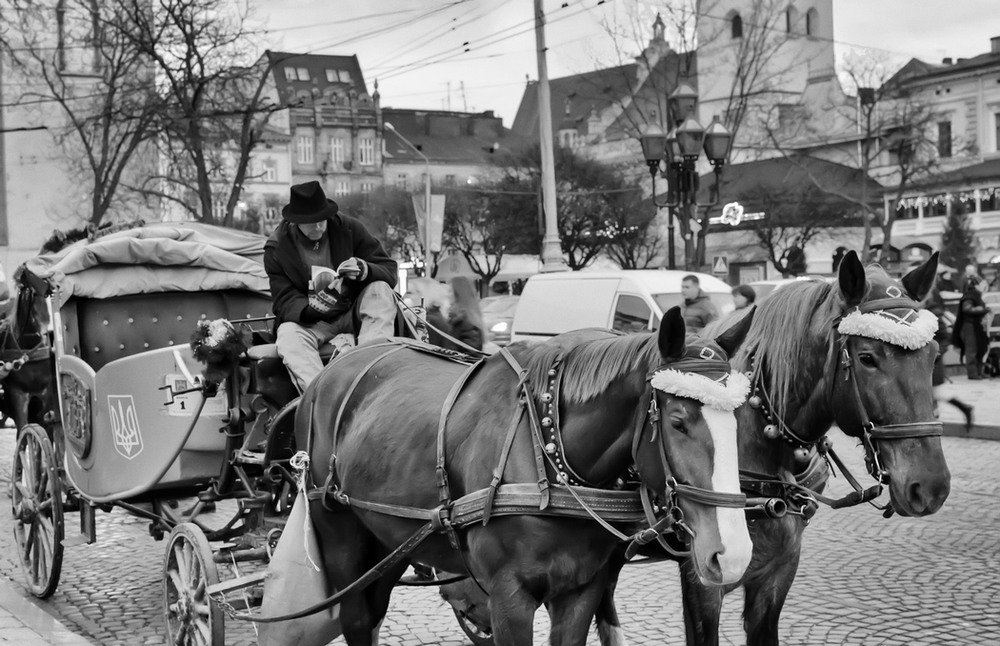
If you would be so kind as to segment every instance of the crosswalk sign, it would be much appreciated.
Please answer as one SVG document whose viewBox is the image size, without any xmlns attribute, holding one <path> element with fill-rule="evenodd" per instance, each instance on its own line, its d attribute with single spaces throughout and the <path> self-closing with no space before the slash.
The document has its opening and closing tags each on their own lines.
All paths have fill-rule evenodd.
<svg viewBox="0 0 1000 646">
<path fill-rule="evenodd" d="M 719 275 L 728 275 L 729 271 L 728 264 L 728 260 L 726 256 L 714 256 L 713 263 L 712 273 Z"/>
</svg>

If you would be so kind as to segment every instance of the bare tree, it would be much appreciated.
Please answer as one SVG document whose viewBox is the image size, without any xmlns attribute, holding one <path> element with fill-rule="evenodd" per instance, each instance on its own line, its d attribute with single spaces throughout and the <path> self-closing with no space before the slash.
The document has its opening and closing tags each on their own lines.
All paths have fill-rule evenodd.
<svg viewBox="0 0 1000 646">
<path fill-rule="evenodd" d="M 164 173 L 150 178 L 140 188 L 141 192 L 175 202 L 200 221 L 231 225 L 248 172 L 251 153 L 261 140 L 270 114 L 285 107 L 272 103 L 266 91 L 274 61 L 257 56 L 256 38 L 248 25 L 250 10 L 247 0 L 158 0 L 155 11 L 149 11 L 143 0 L 124 0 L 135 28 L 133 44 L 153 66 L 163 104 L 159 114 L 159 148 Z M 215 204 L 224 204 L 220 218 Z"/>
<path fill-rule="evenodd" d="M 654 214 L 644 214 L 641 208 L 620 212 L 618 217 L 605 221 L 606 254 L 623 269 L 643 269 L 652 267 L 660 257 L 664 240 Z M 634 195 L 638 196 L 637 190 Z"/>
<path fill-rule="evenodd" d="M 159 106 L 150 64 L 133 39 L 134 23 L 122 3 L 98 3 L 87 0 L 66 0 L 54 11 L 50 5 L 29 0 L 9 0 L 0 11 L 0 22 L 6 26 L 6 38 L 0 38 L 0 55 L 6 55 L 13 68 L 25 82 L 25 90 L 14 102 L 21 105 L 56 105 L 65 119 L 64 123 L 47 125 L 71 170 L 90 197 L 86 218 L 93 226 L 98 226 L 115 206 L 125 200 L 119 190 L 130 177 L 154 165 L 146 145 L 156 134 L 155 122 Z"/>
</svg>

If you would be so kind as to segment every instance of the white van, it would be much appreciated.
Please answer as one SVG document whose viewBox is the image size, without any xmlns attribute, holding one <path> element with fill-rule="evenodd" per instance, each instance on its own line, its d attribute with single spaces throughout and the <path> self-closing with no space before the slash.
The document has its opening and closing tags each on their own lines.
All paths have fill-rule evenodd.
<svg viewBox="0 0 1000 646">
<path fill-rule="evenodd" d="M 609 328 L 626 332 L 634 332 L 657 329 L 664 312 L 674 306 L 682 304 L 681 283 L 683 277 L 692 273 L 699 278 L 701 288 L 724 316 L 735 309 L 730 285 L 710 275 L 678 270 L 622 270 L 610 272 L 560 272 L 534 275 L 526 282 L 512 322 L 511 342 L 529 339 L 539 340 L 572 330 L 593 327 Z"/>
</svg>

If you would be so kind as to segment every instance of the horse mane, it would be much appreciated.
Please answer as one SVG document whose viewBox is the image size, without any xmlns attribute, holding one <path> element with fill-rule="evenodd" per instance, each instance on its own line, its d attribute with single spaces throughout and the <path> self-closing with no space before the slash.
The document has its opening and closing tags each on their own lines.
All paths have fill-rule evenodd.
<svg viewBox="0 0 1000 646">
<path fill-rule="evenodd" d="M 626 374 L 635 372 L 638 366 L 644 373 L 657 365 L 660 357 L 656 332 L 622 336 L 602 337 L 609 331 L 602 331 L 599 338 L 582 339 L 569 346 L 556 342 L 541 343 L 529 346 L 523 358 L 535 398 L 547 391 L 548 373 L 558 358 L 562 373 L 561 396 L 566 402 L 583 404 L 603 394 L 611 383 Z M 597 336 L 598 332 L 594 330 L 592 336 Z"/>
<path fill-rule="evenodd" d="M 107 222 L 97 225 L 90 223 L 76 228 L 65 230 L 55 230 L 39 249 L 39 255 L 49 253 L 55 253 L 75 242 L 86 239 L 92 241 L 102 237 L 119 231 L 144 226 L 145 220 L 141 218 L 116 223 Z"/>
<path fill-rule="evenodd" d="M 830 367 L 836 356 L 836 322 L 844 313 L 846 305 L 836 282 L 812 280 L 792 283 L 774 292 L 757 307 L 754 321 L 743 343 L 732 360 L 735 369 L 752 372 L 752 381 L 762 380 L 774 409 L 786 411 L 805 405 L 823 374 L 830 374 Z M 868 291 L 862 300 L 867 299 L 872 283 L 892 281 L 883 268 L 873 263 L 866 268 Z"/>
</svg>

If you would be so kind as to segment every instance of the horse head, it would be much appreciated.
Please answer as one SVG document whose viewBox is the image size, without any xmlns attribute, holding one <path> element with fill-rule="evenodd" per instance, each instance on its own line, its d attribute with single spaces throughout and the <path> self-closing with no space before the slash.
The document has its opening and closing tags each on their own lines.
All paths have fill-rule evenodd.
<svg viewBox="0 0 1000 646">
<path fill-rule="evenodd" d="M 638 431 L 633 445 L 634 461 L 645 486 L 662 494 L 669 514 L 677 516 L 679 527 L 691 536 L 691 555 L 697 574 L 706 585 L 721 585 L 739 581 L 750 561 L 752 547 L 747 528 L 738 474 L 736 420 L 734 412 L 746 399 L 750 383 L 745 375 L 730 370 L 729 358 L 744 337 L 753 319 L 753 312 L 713 341 L 685 339 L 686 330 L 679 308 L 674 307 L 665 314 L 657 336 L 661 364 L 649 379 L 652 393 L 648 415 L 650 436 Z"/>
<path fill-rule="evenodd" d="M 860 439 L 865 446 L 869 470 L 876 479 L 888 484 L 893 508 L 903 515 L 921 516 L 933 513 L 941 507 L 950 493 L 950 475 L 940 442 L 940 423 L 934 419 L 931 373 L 938 348 L 933 339 L 937 326 L 936 316 L 919 306 L 933 285 L 938 261 L 938 253 L 897 282 L 878 266 L 863 267 L 856 254 L 850 252 L 840 266 L 838 285 L 846 313 L 839 321 L 836 374 L 833 386 L 833 411 L 838 426 L 847 434 Z"/>
</svg>

